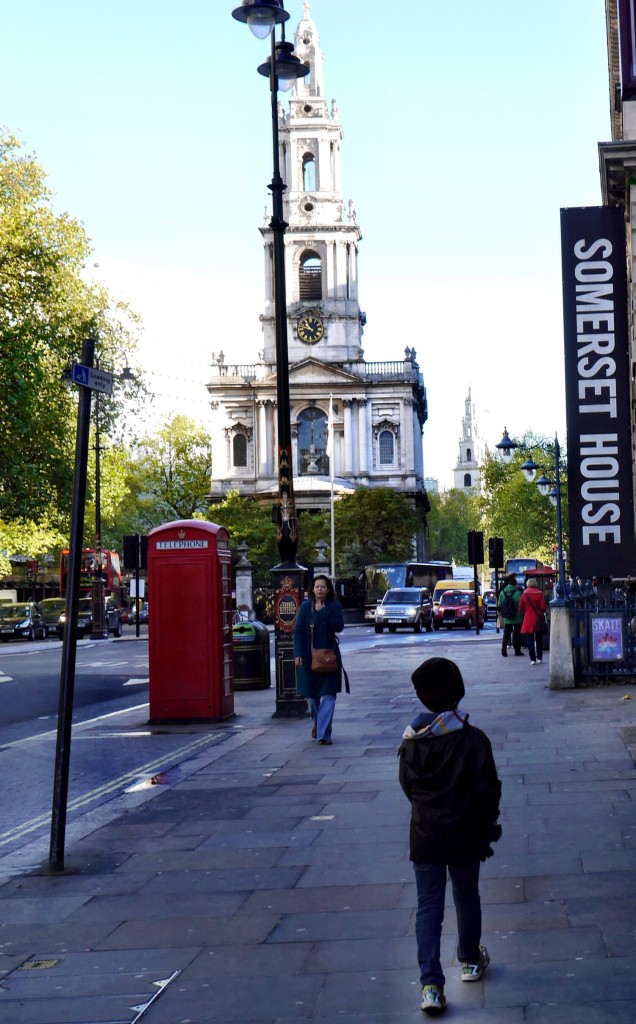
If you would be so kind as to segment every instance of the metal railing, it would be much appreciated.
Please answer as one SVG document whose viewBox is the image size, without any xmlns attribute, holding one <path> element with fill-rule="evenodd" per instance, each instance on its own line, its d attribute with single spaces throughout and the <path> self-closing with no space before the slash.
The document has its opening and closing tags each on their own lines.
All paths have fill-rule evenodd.
<svg viewBox="0 0 636 1024">
<path fill-rule="evenodd" d="M 571 616 L 574 671 L 577 685 L 617 685 L 623 682 L 636 682 L 636 594 L 617 589 L 603 596 L 596 595 L 590 584 L 568 588 L 571 605 Z"/>
</svg>

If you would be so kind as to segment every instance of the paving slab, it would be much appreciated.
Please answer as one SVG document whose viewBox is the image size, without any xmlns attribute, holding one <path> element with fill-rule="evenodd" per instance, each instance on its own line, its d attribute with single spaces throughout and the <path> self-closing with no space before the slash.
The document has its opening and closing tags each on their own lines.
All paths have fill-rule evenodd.
<svg viewBox="0 0 636 1024">
<path fill-rule="evenodd" d="M 398 785 L 396 752 L 403 728 L 419 710 L 408 677 L 424 655 L 455 657 L 466 679 L 465 710 L 490 735 L 503 784 L 502 839 L 482 870 L 483 935 L 493 961 L 482 983 L 462 986 L 455 954 L 456 922 L 449 890 L 441 946 L 449 1008 L 444 1019 L 483 1024 L 636 1024 L 636 774 L 630 751 L 636 752 L 636 702 L 621 701 L 625 687 L 550 692 L 546 667 L 533 675 L 501 659 L 497 637 L 476 637 L 420 638 L 394 645 L 390 636 L 346 655 L 353 693 L 338 699 L 332 748 L 312 744 L 307 720 L 272 720 L 274 692 L 240 693 L 240 722 L 210 729 L 210 748 L 200 747 L 193 763 L 167 767 L 166 782 L 142 802 L 115 806 L 109 822 L 71 823 L 65 875 L 50 875 L 38 843 L 25 844 L 23 863 L 0 888 L 0 1019 L 10 1024 L 130 1024 L 144 1007 L 143 1024 L 191 1024 L 422 1023 L 414 930 L 416 892 L 408 851 L 408 805 Z"/>
</svg>

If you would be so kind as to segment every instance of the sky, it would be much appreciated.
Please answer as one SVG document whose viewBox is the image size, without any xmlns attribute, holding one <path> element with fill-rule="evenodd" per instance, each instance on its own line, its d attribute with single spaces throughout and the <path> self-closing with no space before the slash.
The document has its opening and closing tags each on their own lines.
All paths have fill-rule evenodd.
<svg viewBox="0 0 636 1024">
<path fill-rule="evenodd" d="M 476 405 L 480 436 L 492 450 L 507 425 L 511 436 L 532 432 L 565 440 L 559 208 L 601 205 L 597 144 L 611 138 L 604 0 L 453 0 L 422 0 L 393 9 L 382 0 L 310 0 L 325 59 L 325 92 L 337 101 L 344 132 L 342 171 L 344 200 L 352 199 L 363 237 L 359 252 L 359 301 L 368 318 L 362 341 L 366 360 L 402 359 L 405 346 L 415 348 L 427 391 L 429 414 L 423 437 L 425 474 L 451 487 L 468 388 Z M 265 298 L 261 233 L 272 170 L 268 81 L 255 71 L 270 49 L 230 15 L 239 0 L 98 0 L 89 4 L 83 0 L 3 0 L 3 58 L 0 64 L 0 119 L 44 165 L 56 209 L 82 220 L 94 250 L 87 271 L 141 314 L 144 325 L 138 362 L 145 369 L 160 412 L 183 411 L 206 422 L 211 353 L 223 349 L 228 362 L 255 362 L 263 343 L 259 318 Z M 302 0 L 286 0 L 289 39 L 302 15 Z"/>
</svg>

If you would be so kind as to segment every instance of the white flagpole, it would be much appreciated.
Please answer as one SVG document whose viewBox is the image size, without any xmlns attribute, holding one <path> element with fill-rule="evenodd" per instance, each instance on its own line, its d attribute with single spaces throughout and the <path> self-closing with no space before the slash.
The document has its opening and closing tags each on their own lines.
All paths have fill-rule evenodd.
<svg viewBox="0 0 636 1024">
<path fill-rule="evenodd" d="M 333 396 L 330 395 L 328 423 L 328 433 L 327 448 L 330 464 L 330 477 L 331 481 L 330 498 L 330 528 L 331 576 L 332 582 L 335 582 L 335 532 L 334 509 L 334 470 L 335 456 L 334 433 L 333 408 Z"/>
</svg>

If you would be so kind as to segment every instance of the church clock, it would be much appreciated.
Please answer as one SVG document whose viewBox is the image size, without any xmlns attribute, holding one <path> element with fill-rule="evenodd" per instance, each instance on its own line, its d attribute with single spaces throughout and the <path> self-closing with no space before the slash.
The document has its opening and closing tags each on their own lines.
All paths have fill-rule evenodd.
<svg viewBox="0 0 636 1024">
<path fill-rule="evenodd" d="M 323 321 L 319 315 L 313 311 L 309 311 L 299 319 L 297 327 L 297 333 L 300 340 L 307 344 L 314 344 L 320 341 L 324 335 L 324 325 Z"/>
</svg>

